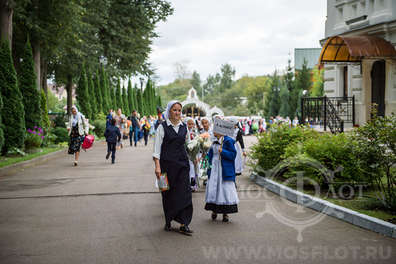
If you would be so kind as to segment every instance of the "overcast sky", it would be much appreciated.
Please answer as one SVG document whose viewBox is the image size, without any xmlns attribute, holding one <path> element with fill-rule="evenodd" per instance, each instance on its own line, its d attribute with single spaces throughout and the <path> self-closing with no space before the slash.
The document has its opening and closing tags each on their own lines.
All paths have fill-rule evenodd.
<svg viewBox="0 0 396 264">
<path fill-rule="evenodd" d="M 326 0 L 170 0 L 174 9 L 174 13 L 165 23 L 160 23 L 157 29 L 160 37 L 154 41 L 153 50 L 150 59 L 160 79 L 158 84 L 165 84 L 173 81 L 175 77 L 175 63 L 185 63 L 191 72 L 195 70 L 201 75 L 201 79 L 205 80 L 208 74 L 219 72 L 222 64 L 229 63 L 236 69 L 236 79 L 246 74 L 251 76 L 271 73 L 276 69 L 282 69 L 286 68 L 289 52 L 293 61 L 294 48 L 305 48 L 320 47 L 319 42 L 324 36 L 326 13 Z"/>
</svg>

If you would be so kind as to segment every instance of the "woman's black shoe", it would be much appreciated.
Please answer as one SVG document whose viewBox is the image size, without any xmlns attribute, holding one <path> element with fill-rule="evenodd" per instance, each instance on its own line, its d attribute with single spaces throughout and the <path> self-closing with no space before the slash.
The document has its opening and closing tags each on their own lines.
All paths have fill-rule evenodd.
<svg viewBox="0 0 396 264">
<path fill-rule="evenodd" d="M 229 218 L 228 215 L 224 214 L 223 215 L 223 220 L 221 221 L 225 222 L 229 222 Z"/>
<path fill-rule="evenodd" d="M 164 230 L 167 231 L 171 231 L 171 224 L 165 224 Z"/>
<path fill-rule="evenodd" d="M 211 218 L 214 222 L 215 219 L 216 221 L 217 215 L 216 213 L 212 213 Z"/>
<path fill-rule="evenodd" d="M 193 231 L 191 229 L 190 230 L 188 226 L 180 226 L 180 233 L 190 236 L 192 235 Z"/>
</svg>

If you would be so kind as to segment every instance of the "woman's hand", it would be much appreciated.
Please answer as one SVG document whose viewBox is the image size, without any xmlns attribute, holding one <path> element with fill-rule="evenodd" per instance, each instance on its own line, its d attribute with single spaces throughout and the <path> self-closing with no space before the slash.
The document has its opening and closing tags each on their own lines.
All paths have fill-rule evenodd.
<svg viewBox="0 0 396 264">
<path fill-rule="evenodd" d="M 246 157 L 247 155 L 245 151 L 243 151 L 243 156 Z"/>
<path fill-rule="evenodd" d="M 161 175 L 161 171 L 160 167 L 157 167 L 156 165 L 155 170 L 155 174 L 157 178 L 158 179 L 159 179 Z"/>
<path fill-rule="evenodd" d="M 219 153 L 222 153 L 222 147 L 219 148 Z"/>
</svg>

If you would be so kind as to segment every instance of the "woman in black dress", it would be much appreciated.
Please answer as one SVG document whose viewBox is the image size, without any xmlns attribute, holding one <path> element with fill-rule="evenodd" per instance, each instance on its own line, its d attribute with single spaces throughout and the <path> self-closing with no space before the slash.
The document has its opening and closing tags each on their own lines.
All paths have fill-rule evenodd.
<svg viewBox="0 0 396 264">
<path fill-rule="evenodd" d="M 74 166 L 77 166 L 79 157 L 80 151 L 81 146 L 84 140 L 84 136 L 88 135 L 88 130 L 89 128 L 87 119 L 85 118 L 83 114 L 79 112 L 76 106 L 72 106 L 72 113 L 69 118 L 69 122 L 67 127 L 70 138 L 69 145 L 68 154 L 76 156 L 75 157 Z"/>
<path fill-rule="evenodd" d="M 155 164 L 155 174 L 158 179 L 162 173 L 167 173 L 170 190 L 162 192 L 162 199 L 165 218 L 165 231 L 171 231 L 171 221 L 175 221 L 181 224 L 179 231 L 186 235 L 190 235 L 194 232 L 189 228 L 193 213 L 192 198 L 189 177 L 189 162 L 185 146 L 186 139 L 188 138 L 188 133 L 186 125 L 181 120 L 182 105 L 177 101 L 170 101 L 165 114 L 165 122 L 161 123 L 156 132 L 153 157 Z"/>
</svg>

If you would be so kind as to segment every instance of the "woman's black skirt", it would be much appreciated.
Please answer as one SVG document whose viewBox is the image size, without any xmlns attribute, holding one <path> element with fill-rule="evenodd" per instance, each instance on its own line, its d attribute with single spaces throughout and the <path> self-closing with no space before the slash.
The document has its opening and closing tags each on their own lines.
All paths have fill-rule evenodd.
<svg viewBox="0 0 396 264">
<path fill-rule="evenodd" d="M 80 149 L 84 139 L 84 137 L 79 135 L 78 129 L 78 125 L 74 127 L 73 126 L 70 136 L 70 140 L 69 145 L 68 154 L 73 154 L 80 151 Z"/>
</svg>

